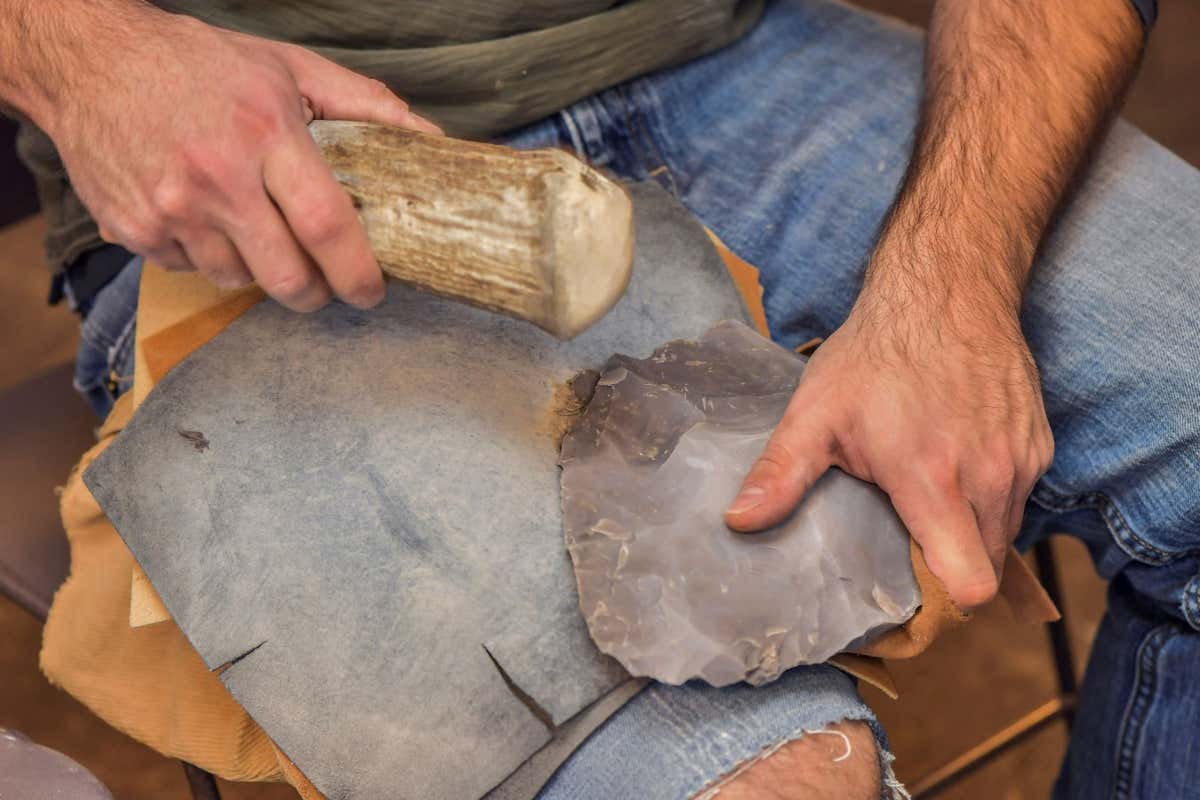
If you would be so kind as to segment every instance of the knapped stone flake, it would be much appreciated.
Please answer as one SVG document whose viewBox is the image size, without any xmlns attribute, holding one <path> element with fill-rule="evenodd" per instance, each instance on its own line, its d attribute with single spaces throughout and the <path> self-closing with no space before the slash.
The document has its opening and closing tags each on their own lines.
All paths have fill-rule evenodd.
<svg viewBox="0 0 1200 800">
<path fill-rule="evenodd" d="M 713 327 L 698 341 L 672 341 L 644 360 L 618 355 L 609 360 L 587 408 L 562 442 L 562 494 L 566 543 L 574 565 L 582 610 L 594 643 L 632 673 L 676 685 L 698 677 L 717 687 L 743 681 L 756 685 L 771 681 L 791 666 L 821 662 L 908 620 L 920 605 L 920 592 L 911 568 L 909 536 L 882 490 L 835 469 L 823 476 L 788 520 L 769 531 L 748 535 L 729 531 L 722 514 L 781 418 L 802 371 L 804 361 L 738 322 L 724 322 Z"/>
</svg>

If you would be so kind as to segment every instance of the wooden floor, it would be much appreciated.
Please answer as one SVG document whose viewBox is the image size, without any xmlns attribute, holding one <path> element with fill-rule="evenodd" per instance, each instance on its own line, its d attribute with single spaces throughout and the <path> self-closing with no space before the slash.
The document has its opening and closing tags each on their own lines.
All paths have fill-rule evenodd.
<svg viewBox="0 0 1200 800">
<path fill-rule="evenodd" d="M 1055 690 L 1052 663 L 1044 630 L 1014 624 L 1002 604 L 985 610 L 969 628 L 940 640 L 923 658 L 894 665 L 902 697 L 896 702 L 869 691 L 867 697 L 889 729 L 901 778 L 914 780 L 1049 698 Z M 41 630 L 35 621 L 16 607 L 0 599 L 0 727 L 11 727 L 76 758 L 100 777 L 119 800 L 187 798 L 186 785 L 180 767 L 108 727 L 69 697 L 49 685 L 36 667 Z M 0 390 L 72 357 L 77 338 L 77 324 L 67 309 L 44 307 L 48 278 L 38 263 L 43 224 L 37 217 L 0 230 L 0 293 L 6 309 L 0 318 Z M 1125 115 L 1193 164 L 1200 165 L 1200 104 L 1194 99 L 1200 68 L 1200 5 L 1188 0 L 1163 0 L 1161 21 Z M 1047 797 L 1067 740 L 1059 722 L 939 796 L 959 800 L 1015 800 Z M 1093 573 L 1083 548 L 1071 540 L 1055 542 L 1063 569 L 1072 637 L 1082 660 L 1103 612 L 1103 586 Z M 929 0 L 871 0 L 861 3 L 921 23 L 929 7 Z M 264 800 L 296 796 L 284 786 L 224 785 L 225 797 Z"/>
</svg>

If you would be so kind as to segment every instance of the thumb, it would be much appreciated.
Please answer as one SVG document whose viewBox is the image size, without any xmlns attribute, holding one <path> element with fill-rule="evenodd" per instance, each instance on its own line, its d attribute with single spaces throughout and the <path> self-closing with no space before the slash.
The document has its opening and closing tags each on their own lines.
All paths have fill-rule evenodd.
<svg viewBox="0 0 1200 800">
<path fill-rule="evenodd" d="M 395 126 L 426 133 L 440 135 L 444 132 L 436 124 L 412 111 L 407 103 L 393 92 L 382 82 L 365 76 L 343 67 L 303 47 L 292 45 L 280 45 L 281 57 L 294 78 L 307 107 L 314 118 L 371 122 Z"/>
<path fill-rule="evenodd" d="M 832 465 L 832 434 L 828 428 L 807 418 L 793 423 L 786 417 L 770 438 L 762 454 L 749 471 L 738 494 L 725 513 L 726 524 L 735 531 L 745 532 L 760 530 L 782 522 L 789 516 L 809 489 Z"/>
</svg>

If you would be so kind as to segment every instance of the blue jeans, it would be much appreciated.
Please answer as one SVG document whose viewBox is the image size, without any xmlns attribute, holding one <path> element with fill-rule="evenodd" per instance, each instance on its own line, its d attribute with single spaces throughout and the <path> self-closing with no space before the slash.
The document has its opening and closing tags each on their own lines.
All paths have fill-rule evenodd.
<svg viewBox="0 0 1200 800">
<path fill-rule="evenodd" d="M 132 259 L 113 280 L 85 305 L 78 303 L 68 278 L 63 285 L 70 307 L 83 315 L 73 387 L 80 392 L 101 419 L 107 417 L 117 397 L 132 387 L 133 379 L 137 304 L 143 260 L 140 256 Z"/>
<path fill-rule="evenodd" d="M 1200 174 L 1123 122 L 1116 124 L 1042 249 L 1025 302 L 1023 327 L 1042 372 L 1046 408 L 1056 437 L 1056 459 L 1030 499 L 1019 544 L 1026 546 L 1055 531 L 1082 537 L 1110 586 L 1108 611 L 1095 642 L 1077 721 L 1056 798 L 1169 798 L 1195 796 L 1200 770 L 1189 735 L 1200 721 L 1200 483 L 1200 180 Z M 776 2 L 750 36 L 711 56 L 616 87 L 506 138 L 517 147 L 563 145 L 626 178 L 659 180 L 739 254 L 760 268 L 771 335 L 788 347 L 832 332 L 845 317 L 858 291 L 877 230 L 903 176 L 918 111 L 922 46 L 919 31 L 824 0 Z M 840 718 L 873 720 L 848 679 L 827 666 L 796 669 L 763 689 L 652 686 L 622 709 L 572 756 L 542 793 L 545 798 L 685 798 L 760 749 Z M 113 285 L 95 303 L 126 307 L 132 294 L 108 297 Z"/>
</svg>

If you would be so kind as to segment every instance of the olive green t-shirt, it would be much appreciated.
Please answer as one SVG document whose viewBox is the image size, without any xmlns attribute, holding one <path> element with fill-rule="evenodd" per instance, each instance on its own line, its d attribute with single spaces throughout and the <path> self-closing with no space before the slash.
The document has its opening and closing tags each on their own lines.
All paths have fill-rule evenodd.
<svg viewBox="0 0 1200 800">
<path fill-rule="evenodd" d="M 368 3 L 349 0 L 298 0 L 267 2 L 239 0 L 161 0 L 155 4 L 225 28 L 308 46 L 345 66 L 383 81 L 421 113 L 442 125 L 450 135 L 482 139 L 542 118 L 588 95 L 643 74 L 685 62 L 730 43 L 751 28 L 762 13 L 763 0 L 448 0 L 386 0 Z M 75 194 L 50 139 L 26 123 L 18 140 L 19 151 L 38 179 L 43 209 L 48 220 L 47 259 L 54 268 L 66 264 L 100 242 L 95 224 Z"/>
</svg>

